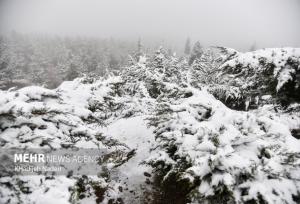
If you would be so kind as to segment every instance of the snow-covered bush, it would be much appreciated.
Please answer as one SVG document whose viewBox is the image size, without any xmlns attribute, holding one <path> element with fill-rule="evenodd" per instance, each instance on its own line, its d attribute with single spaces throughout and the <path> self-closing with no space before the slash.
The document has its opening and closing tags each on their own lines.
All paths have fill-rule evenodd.
<svg viewBox="0 0 300 204">
<path fill-rule="evenodd" d="M 209 85 L 207 88 L 208 91 L 225 104 L 229 107 L 236 110 L 243 110 L 248 109 L 247 104 L 247 97 L 239 87 L 227 85 L 215 84 L 213 85 Z"/>
<path fill-rule="evenodd" d="M 153 56 L 140 54 L 137 63 L 134 59 L 131 64 L 117 75 L 107 73 L 106 77 L 100 78 L 89 76 L 62 83 L 58 88 L 51 90 L 40 87 L 28 87 L 14 91 L 0 91 L 0 149 L 16 147 L 21 148 L 53 148 L 62 149 L 71 147 L 84 148 L 101 148 L 107 150 L 104 161 L 99 167 L 101 171 L 97 175 L 39 176 L 8 176 L 1 170 L 0 175 L 0 202 L 7 203 L 32 203 L 36 200 L 41 201 L 43 196 L 53 203 L 149 203 L 153 202 L 168 203 L 205 203 L 209 204 L 254 203 L 280 204 L 285 203 L 299 203 L 300 195 L 300 156 L 300 142 L 296 139 L 300 128 L 299 104 L 295 103 L 286 108 L 269 104 L 285 97 L 296 103 L 299 92 L 290 92 L 299 90 L 299 60 L 298 49 L 274 49 L 276 54 L 272 57 L 272 49 L 242 54 L 228 48 L 200 49 L 190 68 L 186 59 L 168 55 L 161 47 Z M 227 107 L 240 110 L 254 107 L 253 101 L 260 106 L 247 112 L 233 110 Z"/>
<path fill-rule="evenodd" d="M 113 138 L 108 134 L 103 132 L 103 127 L 109 124 L 118 118 L 127 117 L 130 111 L 134 113 L 133 109 L 139 109 L 138 102 L 134 102 L 122 97 L 120 86 L 122 82 L 119 77 L 113 77 L 106 80 L 101 79 L 89 83 L 87 79 L 77 79 L 73 81 L 65 82 L 55 90 L 51 90 L 40 87 L 28 87 L 15 91 L 0 91 L 0 145 L 2 150 L 14 148 L 23 149 L 65 149 L 74 148 L 103 149 L 107 150 L 107 154 L 103 163 L 99 164 L 99 172 L 106 168 L 109 176 L 110 169 L 121 165 L 129 160 L 135 151 L 121 142 Z M 41 194 L 41 189 L 44 196 L 55 197 L 48 201 L 67 203 L 70 198 L 73 203 L 84 203 L 87 199 L 98 203 L 102 202 L 119 203 L 117 193 L 117 182 L 110 182 L 105 175 L 95 176 L 79 177 L 75 175 L 65 176 L 59 175 L 49 176 L 28 176 L 12 175 L 8 176 L 4 166 L 1 165 L 0 186 L 0 203 L 33 203 L 37 199 L 36 194 Z M 52 195 L 56 193 L 48 188 L 57 188 L 64 192 L 57 197 Z M 86 182 L 84 190 L 81 188 L 83 182 Z"/>
<path fill-rule="evenodd" d="M 237 55 L 232 59 L 224 63 L 220 68 L 220 72 L 219 77 L 221 81 L 220 83 L 226 85 L 237 87 L 243 93 L 246 107 L 246 102 L 255 107 L 265 95 L 272 95 L 273 99 L 272 102 L 286 106 L 291 103 L 300 101 L 300 49 L 296 48 L 270 48 L 268 49 L 264 49 Z M 222 101 L 226 104 L 224 100 Z"/>
<path fill-rule="evenodd" d="M 234 111 L 227 108 L 206 91 L 200 91 L 192 88 L 192 95 L 187 98 L 180 98 L 174 101 L 158 103 L 156 111 L 149 123 L 155 127 L 155 133 L 158 144 L 156 152 L 148 161 L 162 177 L 162 186 L 167 185 L 173 186 L 178 192 L 173 193 L 183 192 L 188 199 L 184 202 L 199 203 L 295 203 L 299 202 L 300 191 L 299 174 L 300 168 L 299 163 L 300 142 L 291 136 L 289 127 L 279 122 L 277 116 L 270 117 L 263 115 L 257 116 L 251 113 Z"/>
</svg>

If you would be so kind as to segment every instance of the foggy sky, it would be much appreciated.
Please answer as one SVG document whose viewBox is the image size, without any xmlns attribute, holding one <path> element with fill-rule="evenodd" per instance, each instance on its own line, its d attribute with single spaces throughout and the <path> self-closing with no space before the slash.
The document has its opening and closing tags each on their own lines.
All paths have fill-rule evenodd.
<svg viewBox="0 0 300 204">
<path fill-rule="evenodd" d="M 235 48 L 241 50 L 246 50 L 255 42 L 258 47 L 280 47 L 285 46 L 300 47 L 300 0 L 294 0 L 0 0 L 0 31 L 4 33 L 13 30 L 24 33 L 43 33 L 60 35 L 106 37 L 111 37 L 128 40 L 135 40 L 141 37 L 144 42 L 161 43 L 166 42 L 178 46 L 183 46 L 188 35 L 194 43 L 197 39 L 204 45 L 221 45 Z"/>
</svg>

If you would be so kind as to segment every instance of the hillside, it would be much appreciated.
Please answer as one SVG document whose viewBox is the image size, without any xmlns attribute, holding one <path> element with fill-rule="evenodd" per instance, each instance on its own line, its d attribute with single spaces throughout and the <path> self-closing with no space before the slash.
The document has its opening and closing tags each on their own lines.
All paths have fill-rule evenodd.
<svg viewBox="0 0 300 204">
<path fill-rule="evenodd" d="M 107 153 L 107 158 L 98 166 L 100 174 L 88 175 L 18 175 L 8 171 L 5 165 L 0 165 L 0 203 L 107 203 L 111 204 L 124 203 L 207 203 L 211 204 L 232 203 L 279 203 L 300 203 L 300 105 L 300 49 L 292 48 L 273 48 L 244 53 L 240 53 L 228 48 L 217 48 L 203 49 L 200 56 L 196 56 L 193 61 L 167 54 L 162 48 L 150 56 L 141 56 L 138 62 L 134 62 L 116 75 L 112 74 L 105 77 L 85 77 L 63 82 L 58 88 L 54 89 L 32 86 L 16 90 L 0 91 L 0 149 L 25 148 L 53 150 L 58 149 L 104 149 Z"/>
</svg>

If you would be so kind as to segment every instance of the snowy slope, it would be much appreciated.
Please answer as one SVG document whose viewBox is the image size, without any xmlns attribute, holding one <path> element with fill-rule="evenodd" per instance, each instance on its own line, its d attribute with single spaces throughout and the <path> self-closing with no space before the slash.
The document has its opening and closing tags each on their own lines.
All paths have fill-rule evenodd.
<svg viewBox="0 0 300 204">
<path fill-rule="evenodd" d="M 194 83 L 197 77 L 192 78 L 186 59 L 179 60 L 173 56 L 167 56 L 161 48 L 152 58 L 142 57 L 140 61 L 125 70 L 118 75 L 99 79 L 87 77 L 65 82 L 56 89 L 51 90 L 40 87 L 28 87 L 14 91 L 0 91 L 0 149 L 19 148 L 52 148 L 65 149 L 70 147 L 85 148 L 103 148 L 110 154 L 104 164 L 99 164 L 99 175 L 76 176 L 25 176 L 11 175 L 4 171 L 0 171 L 0 203 L 76 203 L 209 203 L 257 203 L 262 202 L 270 204 L 297 203 L 300 197 L 300 141 L 292 136 L 292 131 L 300 129 L 299 105 L 295 97 L 292 106 L 278 108 L 273 104 L 263 105 L 248 112 L 231 110 L 211 94 L 211 87 L 221 88 L 215 84 Z M 272 66 L 270 78 L 276 82 L 273 92 L 287 93 L 286 88 L 289 80 L 279 81 L 280 76 L 292 76 L 294 90 L 298 81 L 293 72 L 285 72 L 291 68 L 298 74 L 299 49 L 290 49 L 269 49 L 244 54 L 233 52 L 225 63 L 216 74 L 222 75 L 224 80 L 222 86 L 231 86 L 236 88 L 231 92 L 237 99 L 244 85 L 254 90 L 252 75 L 261 79 L 260 73 Z M 272 93 L 262 92 L 262 98 L 273 99 L 277 97 Z M 193 69 L 193 76 L 198 76 L 197 69 Z M 280 63 L 292 65 L 281 67 Z"/>
<path fill-rule="evenodd" d="M 113 134 L 110 133 L 111 128 L 104 126 L 118 119 L 119 115 L 126 114 L 130 106 L 126 106 L 127 109 L 119 113 L 117 109 L 114 113 L 105 112 L 98 110 L 94 110 L 95 103 L 101 104 L 102 109 L 109 103 L 111 106 L 112 100 L 106 101 L 105 97 L 114 97 L 113 101 L 117 103 L 122 103 L 123 98 L 115 97 L 111 87 L 121 79 L 113 78 L 103 83 L 99 81 L 95 83 L 83 83 L 82 79 L 63 83 L 57 90 L 50 90 L 39 87 L 28 87 L 15 91 L 1 91 L 0 107 L 1 148 L 66 148 L 70 147 L 85 148 L 99 148 L 105 149 L 109 152 L 119 151 L 124 152 L 123 157 L 111 161 L 107 166 L 113 168 L 114 164 L 126 159 L 126 155 L 137 147 L 131 147 L 131 141 L 118 140 L 120 135 L 130 138 L 135 136 L 132 132 L 128 134 L 114 130 Z M 2 172 L 0 180 L 1 182 L 1 203 L 7 202 L 13 198 L 10 202 L 17 203 L 21 200 L 25 203 L 32 203 L 35 198 L 39 204 L 44 201 L 38 195 L 42 188 L 46 191 L 44 196 L 54 197 L 48 203 L 68 203 L 72 192 L 68 189 L 75 185 L 79 178 L 63 178 L 63 176 L 55 177 L 53 182 L 49 183 L 47 177 L 41 176 L 22 177 L 16 176 L 8 178 L 6 173 Z M 101 178 L 99 184 L 109 186 L 114 190 L 106 193 L 109 198 L 114 198 L 115 187 L 118 193 L 117 182 L 108 183 Z M 30 188 L 30 194 L 23 193 L 21 188 L 12 189 L 4 184 L 8 182 L 17 185 L 20 181 L 26 185 L 26 188 Z M 149 130 L 141 124 L 143 130 L 140 134 L 144 131 L 149 137 Z M 53 191 L 61 192 L 64 196 L 53 195 Z M 91 181 L 97 181 L 99 178 L 90 177 Z M 135 166 L 137 167 L 141 158 L 136 160 Z M 40 188 L 36 187 L 41 180 Z M 61 178 L 66 180 L 60 183 Z M 137 134 L 136 129 L 131 129 Z M 137 110 L 139 106 L 134 106 Z M 92 203 L 96 199 L 91 199 Z M 123 121 L 125 123 L 124 130 L 127 123 Z M 52 190 L 46 190 L 51 187 Z M 128 124 L 133 122 L 129 121 Z M 134 140 L 140 142 L 140 140 Z"/>
<path fill-rule="evenodd" d="M 117 182 L 123 186 L 123 192 L 120 193 L 125 203 L 130 203 L 137 204 L 142 203 L 146 201 L 145 195 L 148 191 L 150 194 L 152 190 L 150 186 L 145 183 L 147 178 L 144 174 L 151 174 L 152 170 L 150 166 L 143 165 L 144 160 L 150 156 L 150 152 L 151 148 L 155 145 L 154 136 L 152 128 L 149 129 L 146 124 L 146 122 L 143 117 L 136 117 L 128 119 L 121 119 L 112 124 L 105 128 L 104 132 L 108 135 L 110 135 L 121 142 L 126 144 L 132 149 L 136 149 L 135 155 L 128 162 L 121 166 L 113 170 L 111 177 Z M 148 178 L 149 180 L 153 178 Z"/>
<path fill-rule="evenodd" d="M 183 182 L 182 186 L 190 186 L 194 189 L 187 193 L 193 203 L 212 202 L 212 203 L 229 202 L 243 203 L 262 199 L 268 203 L 296 203 L 292 198 L 298 194 L 300 187 L 299 178 L 300 166 L 300 141 L 294 138 L 291 134 L 289 125 L 283 123 L 279 117 L 266 111 L 262 113 L 251 113 L 231 110 L 224 106 L 221 102 L 216 100 L 207 92 L 193 89 L 193 97 L 180 99 L 173 103 L 160 106 L 153 118 L 156 136 L 161 152 L 151 156 L 148 162 L 162 171 L 167 171 L 163 180 L 167 181 L 175 175 L 179 182 Z M 299 118 L 295 116 L 294 124 L 300 125 Z M 166 166 L 159 166 L 162 162 Z"/>
</svg>

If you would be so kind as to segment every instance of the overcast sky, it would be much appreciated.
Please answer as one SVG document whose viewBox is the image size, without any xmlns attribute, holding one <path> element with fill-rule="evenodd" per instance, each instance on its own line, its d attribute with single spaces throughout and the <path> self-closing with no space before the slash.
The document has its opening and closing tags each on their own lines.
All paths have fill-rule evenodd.
<svg viewBox="0 0 300 204">
<path fill-rule="evenodd" d="M 185 39 L 189 36 L 193 42 L 198 40 L 205 45 L 222 45 L 242 50 L 249 48 L 255 42 L 260 47 L 278 47 L 287 46 L 300 47 L 300 0 L 0 0 L 0 28 L 3 33 L 13 30 L 25 33 L 46 33 L 63 35 L 111 37 L 134 40 L 140 37 L 145 41 L 156 42 L 167 42 L 179 46 L 184 43 Z"/>
</svg>

